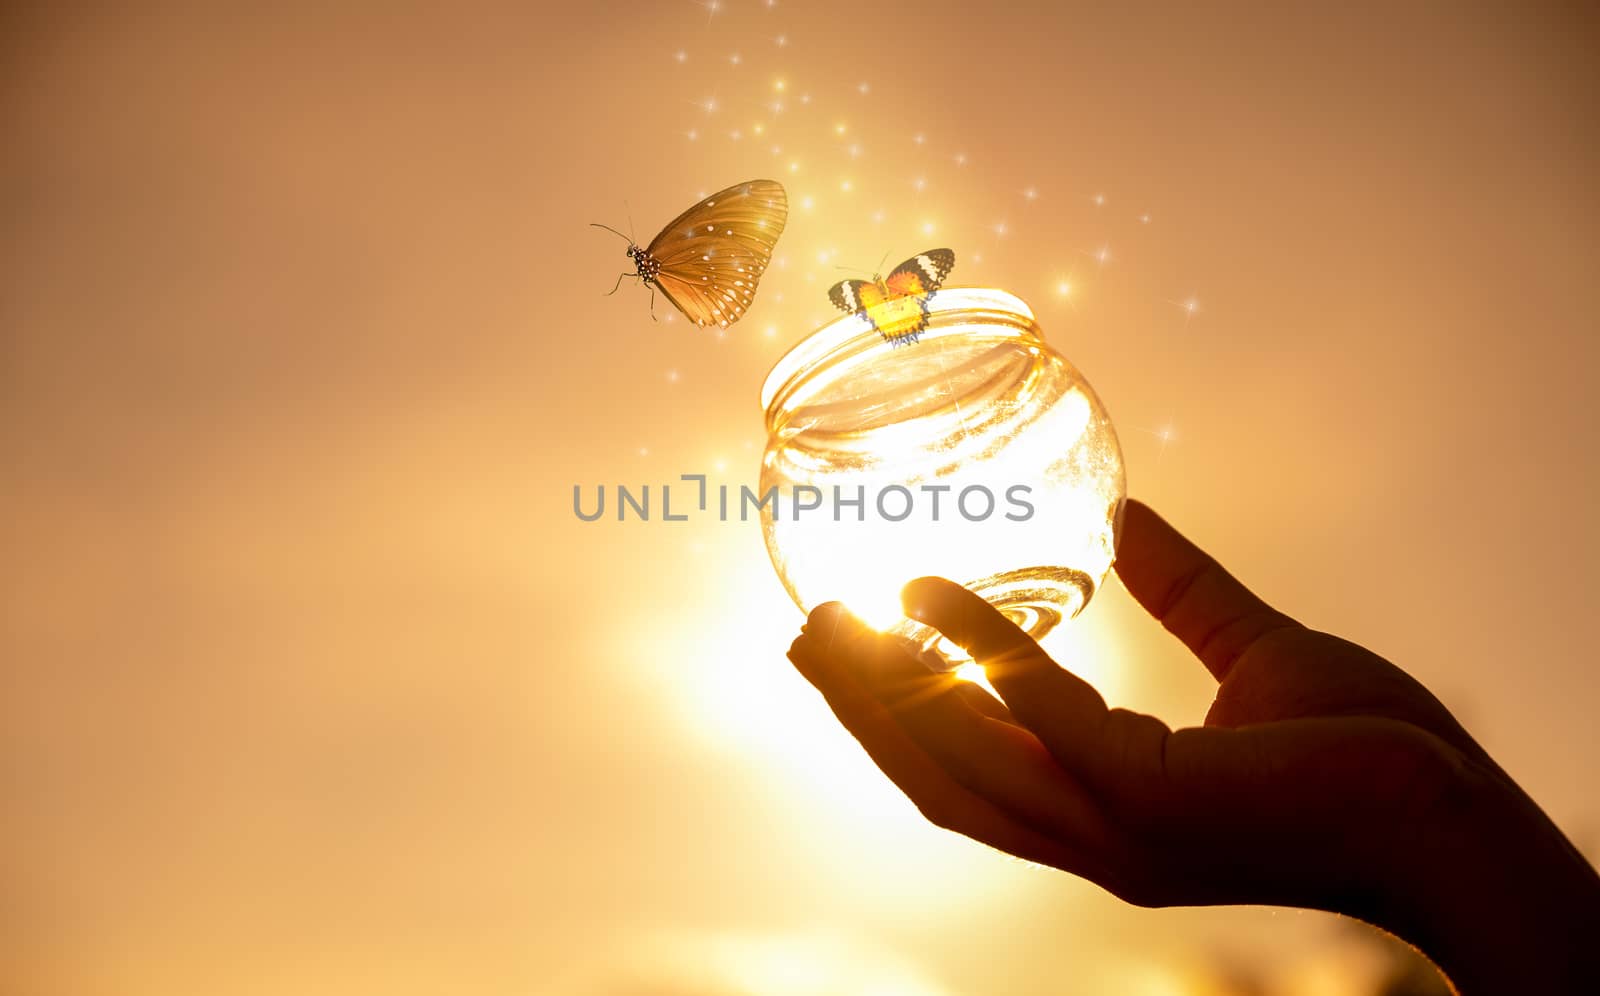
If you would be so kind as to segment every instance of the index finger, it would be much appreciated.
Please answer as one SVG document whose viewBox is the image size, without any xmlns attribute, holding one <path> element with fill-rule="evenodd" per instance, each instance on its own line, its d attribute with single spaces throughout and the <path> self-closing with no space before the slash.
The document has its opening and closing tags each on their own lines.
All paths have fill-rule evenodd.
<svg viewBox="0 0 1600 996">
<path fill-rule="evenodd" d="M 965 835 L 1017 856 L 1096 879 L 1094 864 L 1078 847 L 1058 841 L 1015 819 L 990 800 L 957 782 L 895 719 L 890 710 L 854 677 L 845 661 L 851 654 L 870 650 L 873 636 L 860 622 L 845 616 L 842 606 L 832 603 L 814 610 L 809 621 L 826 625 L 829 637 L 804 633 L 790 648 L 789 657 L 801 674 L 816 687 L 842 724 L 853 734 L 874 762 L 933 824 Z"/>
<path fill-rule="evenodd" d="M 1131 499 L 1126 502 L 1122 534 L 1115 563 L 1117 573 L 1132 596 L 1170 632 L 1179 638 L 1219 681 L 1224 680 L 1241 654 L 1267 631 L 1300 624 L 1261 600 L 1213 559 L 1144 504 Z"/>
<path fill-rule="evenodd" d="M 973 655 L 1016 719 L 1036 735 L 1064 767 L 1081 775 L 1094 771 L 1108 709 L 1095 688 L 1055 663 L 1032 638 L 977 594 L 952 581 L 934 576 L 911 581 L 901 592 L 906 615 L 935 628 Z"/>
</svg>

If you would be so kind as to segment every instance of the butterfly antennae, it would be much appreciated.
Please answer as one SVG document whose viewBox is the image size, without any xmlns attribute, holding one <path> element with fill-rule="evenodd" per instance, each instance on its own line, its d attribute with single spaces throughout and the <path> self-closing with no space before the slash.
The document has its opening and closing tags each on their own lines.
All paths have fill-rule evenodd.
<svg viewBox="0 0 1600 996">
<path fill-rule="evenodd" d="M 634 240 L 613 228 L 604 224 L 596 223 L 591 223 L 591 227 L 599 227 L 618 235 L 628 241 L 630 245 L 634 244 Z"/>
<path fill-rule="evenodd" d="M 882 268 L 888 257 L 888 252 L 886 251 L 873 273 L 881 273 Z"/>
<path fill-rule="evenodd" d="M 630 227 L 630 235 L 629 233 L 630 244 L 636 243 L 636 239 L 634 235 L 634 225 L 631 218 L 631 209 L 625 198 L 624 204 Z"/>
</svg>

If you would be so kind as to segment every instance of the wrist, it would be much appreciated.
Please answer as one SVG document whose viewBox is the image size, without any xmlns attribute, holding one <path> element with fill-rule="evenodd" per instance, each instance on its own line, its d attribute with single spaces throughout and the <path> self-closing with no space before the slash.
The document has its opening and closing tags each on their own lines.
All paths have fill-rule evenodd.
<svg viewBox="0 0 1600 996">
<path fill-rule="evenodd" d="M 1483 992 L 1582 992 L 1600 978 L 1600 958 L 1596 942 L 1600 926 L 1600 876 L 1539 807 L 1491 762 L 1469 759 L 1460 767 L 1451 786 L 1411 835 L 1412 844 L 1391 879 L 1398 887 L 1386 893 L 1373 921 L 1418 947 L 1439 966 L 1465 996 Z"/>
</svg>

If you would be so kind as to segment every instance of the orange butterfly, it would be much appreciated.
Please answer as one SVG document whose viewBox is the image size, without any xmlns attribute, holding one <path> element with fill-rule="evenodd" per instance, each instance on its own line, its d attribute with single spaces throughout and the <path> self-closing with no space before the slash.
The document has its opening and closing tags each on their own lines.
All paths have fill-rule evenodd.
<svg viewBox="0 0 1600 996">
<path fill-rule="evenodd" d="M 929 319 L 928 301 L 955 265 L 955 256 L 952 250 L 944 248 L 928 250 L 901 263 L 886 278 L 875 273 L 871 281 L 850 279 L 836 284 L 829 291 L 830 301 L 844 312 L 862 314 L 886 341 L 895 346 L 916 342 L 927 327 Z"/>
<path fill-rule="evenodd" d="M 771 180 L 754 180 L 728 187 L 695 204 L 663 228 L 645 249 L 630 240 L 626 253 L 635 266 L 635 272 L 622 272 L 611 293 L 615 293 L 624 277 L 633 276 L 652 289 L 651 318 L 653 314 L 654 289 L 658 287 L 683 315 L 697 325 L 726 328 L 738 320 L 751 305 L 759 278 L 771 260 L 771 253 L 787 219 L 787 195 L 781 184 Z M 614 228 L 594 223 L 621 236 Z"/>
</svg>

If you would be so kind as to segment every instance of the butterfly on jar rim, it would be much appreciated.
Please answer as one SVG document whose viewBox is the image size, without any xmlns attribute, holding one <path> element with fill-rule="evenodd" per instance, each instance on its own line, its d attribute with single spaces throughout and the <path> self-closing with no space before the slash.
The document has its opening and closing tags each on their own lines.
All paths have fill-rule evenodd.
<svg viewBox="0 0 1600 996">
<path fill-rule="evenodd" d="M 664 227 L 646 247 L 639 247 L 633 239 L 604 224 L 591 223 L 629 240 L 626 254 L 636 269 L 622 272 L 609 295 L 615 293 L 623 279 L 632 276 L 651 289 L 651 316 L 654 320 L 654 291 L 658 288 L 685 317 L 698 326 L 726 328 L 738 321 L 751 306 L 759 279 L 771 261 L 772 251 L 786 223 L 788 204 L 784 187 L 774 180 L 753 180 L 731 186 L 700 200 Z"/>
<path fill-rule="evenodd" d="M 899 264 L 886 277 L 875 273 L 871 280 L 847 279 L 833 286 L 829 292 L 829 300 L 843 312 L 862 315 L 892 347 L 917 342 L 929 323 L 929 300 L 937 292 L 955 264 L 955 255 L 949 248 L 927 250 Z"/>
</svg>

